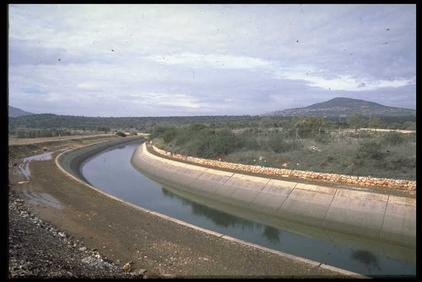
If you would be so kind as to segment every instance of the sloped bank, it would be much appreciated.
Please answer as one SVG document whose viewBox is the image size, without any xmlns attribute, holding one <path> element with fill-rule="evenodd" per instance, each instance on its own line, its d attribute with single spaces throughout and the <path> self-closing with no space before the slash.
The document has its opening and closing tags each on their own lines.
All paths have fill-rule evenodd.
<svg viewBox="0 0 422 282">
<path fill-rule="evenodd" d="M 416 193 L 416 181 L 409 180 L 405 180 L 359 176 L 344 175 L 340 174 L 316 172 L 312 171 L 307 171 L 269 167 L 265 167 L 253 165 L 249 165 L 199 158 L 178 154 L 174 154 L 170 152 L 160 149 L 153 145 L 149 147 L 155 152 L 163 156 L 170 157 L 177 160 L 186 161 L 196 164 L 209 166 L 218 169 L 228 169 L 240 172 L 259 174 L 269 177 L 275 177 L 279 176 L 284 177 L 291 177 L 299 179 L 321 181 L 327 183 L 333 183 L 351 185 L 357 185 L 362 187 L 385 188 L 407 191 L 412 194 Z"/>
<path fill-rule="evenodd" d="M 115 146 L 110 147 L 111 142 L 80 148 L 63 153 L 56 157 L 56 164 L 60 170 L 73 178 L 85 186 L 91 187 L 94 193 L 100 192 L 101 197 L 111 200 L 107 207 L 107 211 L 112 210 L 111 214 L 115 216 L 119 212 L 114 209 L 121 205 L 127 216 L 121 218 L 124 228 L 134 228 L 133 221 L 131 225 L 129 220 L 134 220 L 144 228 L 143 235 L 147 232 L 149 241 L 163 242 L 163 237 L 166 237 L 165 241 L 169 240 L 172 249 L 160 248 L 159 253 L 175 256 L 175 253 L 166 253 L 166 251 L 174 251 L 174 247 L 181 245 L 189 250 L 189 259 L 194 258 L 199 252 L 216 253 L 219 259 L 206 260 L 207 267 L 214 267 L 214 264 L 223 265 L 223 269 L 211 272 L 207 268 L 205 272 L 196 271 L 202 267 L 200 261 L 195 262 L 195 272 L 205 276 L 208 273 L 234 273 L 245 273 L 249 275 L 263 275 L 259 273 L 275 275 L 285 275 L 308 276 L 326 276 L 330 275 L 341 276 L 366 277 L 359 274 L 314 261 L 297 257 L 245 242 L 222 234 L 207 230 L 131 204 L 106 193 L 82 181 L 78 176 L 79 168 L 74 171 L 69 169 L 71 164 L 76 167 L 96 153 L 123 144 L 117 141 Z M 127 249 L 132 248 L 132 239 L 140 234 L 129 233 L 121 236 L 126 236 Z M 231 254 L 241 254 L 241 258 L 234 261 L 230 260 Z M 268 257 L 274 258 L 277 262 L 269 262 Z M 77 158 L 76 163 L 72 163 L 74 158 Z M 149 222 L 141 224 L 145 219 Z M 210 249 L 209 245 L 216 247 Z M 181 264 L 186 264 L 185 259 Z M 148 248 L 148 251 L 156 249 Z M 158 268 L 163 265 L 162 261 Z M 142 242 L 147 241 L 146 237 Z M 155 254 L 150 257 L 158 256 Z M 116 205 L 113 209 L 112 205 Z"/>
<path fill-rule="evenodd" d="M 254 210 L 274 216 L 321 228 L 321 227 L 354 235 L 364 235 L 370 238 L 383 240 L 413 248 L 416 244 L 416 200 L 412 198 L 332 187 L 328 187 L 291 182 L 224 171 L 192 165 L 159 157 L 147 151 L 146 145 L 142 144 L 133 155 L 132 162 L 138 169 L 167 184 L 190 193 L 195 193 L 213 200 L 220 201 Z"/>
<path fill-rule="evenodd" d="M 75 177 L 87 182 L 80 170 L 82 164 L 88 159 L 102 151 L 114 148 L 114 147 L 141 140 L 145 139 L 142 137 L 123 137 L 116 140 L 97 143 L 80 148 L 76 150 L 70 150 L 63 153 L 60 157 L 59 161 L 62 168 L 67 171 L 71 173 Z"/>
</svg>

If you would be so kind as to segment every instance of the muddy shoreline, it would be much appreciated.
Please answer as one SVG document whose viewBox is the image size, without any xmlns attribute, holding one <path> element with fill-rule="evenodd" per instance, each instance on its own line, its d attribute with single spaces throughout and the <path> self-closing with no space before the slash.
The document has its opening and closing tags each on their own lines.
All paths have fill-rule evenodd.
<svg viewBox="0 0 422 282">
<path fill-rule="evenodd" d="M 63 277 L 76 278 L 144 278 L 146 270 L 141 270 L 137 272 L 127 272 L 103 255 L 96 249 L 89 249 L 79 240 L 70 236 L 32 214 L 25 203 L 14 190 L 9 192 L 9 278 L 18 278 L 22 277 L 29 278 L 59 278 Z"/>
<path fill-rule="evenodd" d="M 27 207 L 29 212 L 41 220 L 50 224 L 62 233 L 81 242 L 88 249 L 95 249 L 112 264 L 121 269 L 130 262 L 130 274 L 151 277 L 345 277 L 346 275 L 325 269 L 318 266 L 300 262 L 265 251 L 207 234 L 130 207 L 103 195 L 64 175 L 54 163 L 54 158 L 66 149 L 81 147 L 90 142 L 77 141 L 57 143 L 50 146 L 44 144 L 36 146 L 22 147 L 18 150 L 15 148 L 9 151 L 19 152 L 19 158 L 10 157 L 9 168 L 9 189 L 19 197 Z M 13 164 L 19 161 L 22 157 L 36 154 L 42 151 L 53 151 L 53 160 L 30 162 L 31 180 L 27 183 L 17 184 L 23 179 Z M 37 195 L 47 195 L 59 204 L 49 205 L 42 201 L 37 201 Z M 53 243 L 47 240 L 46 245 L 40 247 L 39 252 L 46 253 Z M 9 224 L 9 233 L 21 235 L 15 225 Z M 73 277 L 66 272 L 61 272 L 54 277 Z M 33 265 L 43 264 L 47 272 L 52 266 L 39 261 Z M 38 261 L 40 256 L 27 256 L 28 261 Z M 20 215 L 10 211 L 10 221 Z M 88 270 L 82 270 L 83 275 L 91 277 Z M 14 241 L 10 241 L 9 249 L 13 249 Z M 12 254 L 9 261 L 19 256 Z M 28 277 L 19 274 L 13 277 Z M 9 275 L 12 272 L 9 262 Z"/>
</svg>

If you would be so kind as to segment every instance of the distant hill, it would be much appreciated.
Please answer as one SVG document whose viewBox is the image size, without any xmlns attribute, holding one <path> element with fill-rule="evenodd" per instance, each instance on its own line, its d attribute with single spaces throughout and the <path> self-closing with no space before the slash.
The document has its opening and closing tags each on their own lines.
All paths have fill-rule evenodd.
<svg viewBox="0 0 422 282">
<path fill-rule="evenodd" d="M 17 117 L 22 116 L 31 115 L 34 113 L 27 112 L 18 108 L 11 106 L 9 106 L 9 112 L 8 116 L 11 117 Z"/>
<path fill-rule="evenodd" d="M 354 113 L 358 113 L 367 116 L 412 116 L 417 114 L 415 110 L 403 108 L 386 106 L 373 102 L 357 99 L 338 97 L 325 102 L 318 103 L 302 108 L 295 108 L 272 112 L 265 114 L 271 116 L 315 116 L 338 117 L 343 117 L 352 115 Z"/>
</svg>

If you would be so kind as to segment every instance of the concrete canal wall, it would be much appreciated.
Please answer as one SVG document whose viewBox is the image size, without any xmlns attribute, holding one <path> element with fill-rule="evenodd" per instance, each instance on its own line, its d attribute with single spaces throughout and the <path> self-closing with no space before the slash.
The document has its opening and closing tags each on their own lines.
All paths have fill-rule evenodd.
<svg viewBox="0 0 422 282">
<path fill-rule="evenodd" d="M 136 136 L 134 137 L 117 137 L 116 140 L 109 141 L 105 141 L 97 143 L 80 148 L 76 150 L 71 150 L 63 153 L 60 157 L 59 161 L 61 166 L 67 171 L 77 178 L 87 182 L 83 176 L 80 170 L 83 163 L 90 158 L 95 155 L 102 151 L 129 143 L 145 140 L 143 137 Z"/>
<path fill-rule="evenodd" d="M 355 190 L 299 183 L 229 172 L 197 166 L 159 157 L 148 152 L 144 143 L 136 151 L 132 158 L 132 163 L 140 170 L 167 184 L 190 193 L 193 193 L 230 204 L 244 207 L 274 216 L 321 228 L 322 227 L 354 235 L 364 235 L 368 237 L 396 243 L 402 245 L 412 247 L 416 245 L 416 198 L 405 197 Z"/>
<path fill-rule="evenodd" d="M 279 176 L 284 177 L 291 177 L 301 179 L 306 179 L 339 184 L 355 185 L 363 187 L 386 188 L 409 191 L 414 194 L 416 193 L 416 181 L 370 177 L 362 176 L 356 176 L 309 171 L 305 171 L 293 169 L 288 169 L 269 167 L 265 167 L 254 165 L 248 165 L 200 158 L 178 154 L 174 154 L 170 152 L 160 149 L 153 145 L 150 148 L 159 155 L 166 156 L 176 160 L 186 161 L 194 164 L 203 165 L 218 169 L 227 169 L 234 170 L 241 173 L 253 173 L 263 175 L 267 177 L 275 177 Z"/>
</svg>

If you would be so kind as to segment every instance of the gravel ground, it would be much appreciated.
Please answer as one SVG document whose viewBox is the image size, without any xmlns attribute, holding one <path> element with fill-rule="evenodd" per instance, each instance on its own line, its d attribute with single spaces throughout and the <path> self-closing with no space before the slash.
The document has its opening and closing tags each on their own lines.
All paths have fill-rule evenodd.
<svg viewBox="0 0 422 282">
<path fill-rule="evenodd" d="M 37 217 L 29 212 L 23 200 L 19 198 L 17 192 L 9 191 L 9 278 L 33 277 L 52 278 L 139 278 L 146 276 L 145 270 L 139 270 L 135 272 L 131 272 L 131 263 L 129 262 L 122 265 L 117 265 L 96 250 L 89 249 L 80 241 L 70 237 L 66 234 L 58 230 L 50 224 L 41 220 Z"/>
<path fill-rule="evenodd" d="M 9 278 L 41 277 L 46 278 L 165 278 L 181 277 L 188 278 L 210 277 L 214 278 L 291 277 L 299 278 L 304 277 L 312 278 L 319 277 L 336 278 L 349 276 L 343 274 L 282 256 L 202 232 L 133 208 L 90 189 L 64 175 L 54 163 L 54 156 L 64 149 L 79 147 L 95 142 L 95 140 L 77 140 L 51 144 L 15 146 L 9 146 Z M 31 176 L 29 181 L 20 174 L 18 167 L 23 157 L 54 151 L 53 160 L 33 161 L 30 165 Z M 50 201 L 57 202 L 54 206 Z"/>
</svg>

